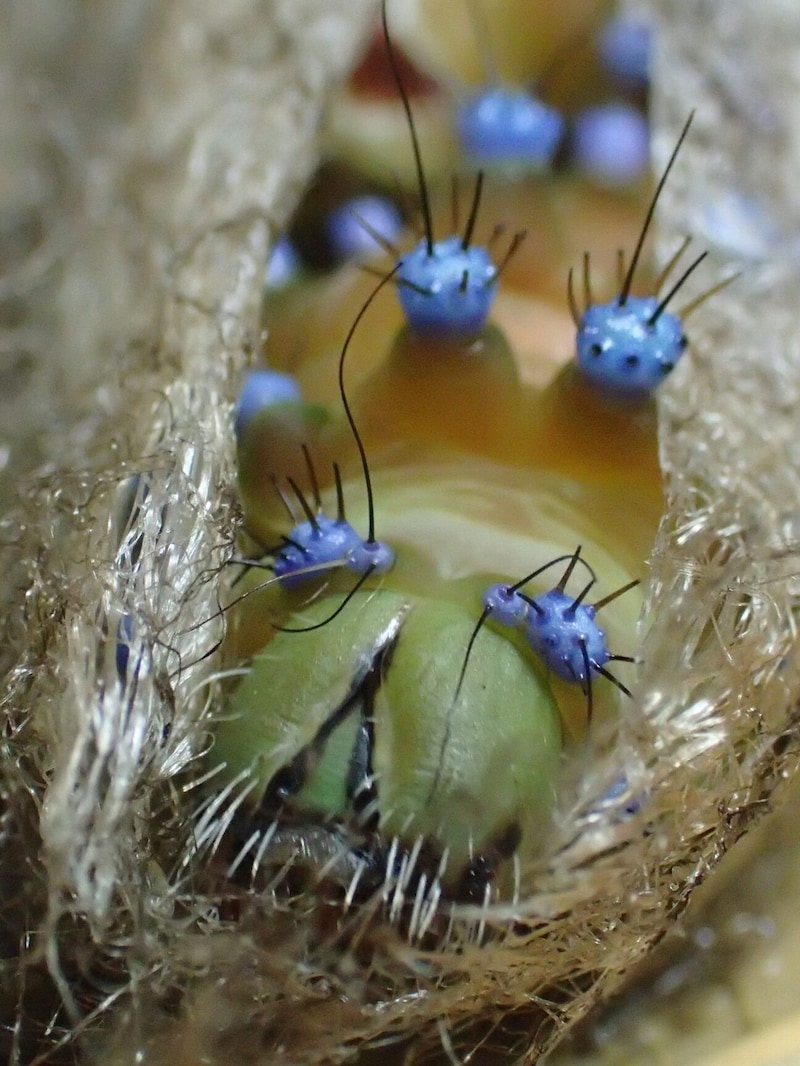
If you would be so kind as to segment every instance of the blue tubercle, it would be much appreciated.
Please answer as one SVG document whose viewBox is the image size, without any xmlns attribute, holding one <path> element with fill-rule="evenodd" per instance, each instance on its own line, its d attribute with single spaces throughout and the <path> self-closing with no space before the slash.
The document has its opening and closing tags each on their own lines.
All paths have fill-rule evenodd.
<svg viewBox="0 0 800 1066">
<path fill-rule="evenodd" d="M 486 249 L 478 246 L 464 247 L 464 240 L 458 236 L 451 236 L 432 243 L 430 251 L 427 240 L 420 241 L 411 252 L 401 258 L 396 274 L 398 295 L 411 331 L 425 335 L 466 335 L 480 332 L 487 322 L 495 293 L 498 270 Z"/>
<path fill-rule="evenodd" d="M 342 519 L 332 519 L 319 513 L 313 521 L 306 521 L 295 526 L 287 537 L 284 546 L 275 554 L 274 571 L 284 588 L 293 588 L 302 584 L 311 577 L 316 577 L 318 572 L 306 573 L 308 568 L 339 562 L 347 557 L 348 553 L 361 544 L 361 539 L 350 523 Z"/>
<path fill-rule="evenodd" d="M 716 284 L 674 314 L 666 309 L 709 253 L 705 250 L 691 262 L 662 297 L 661 290 L 690 244 L 691 237 L 686 237 L 664 267 L 653 286 L 654 294 L 646 296 L 631 295 L 634 277 L 659 198 L 692 122 L 693 111 L 687 120 L 655 189 L 627 269 L 623 250 L 619 252 L 620 287 L 617 296 L 608 303 L 596 304 L 592 296 L 589 255 L 585 252 L 583 264 L 583 307 L 579 306 L 575 290 L 573 271 L 569 272 L 567 290 L 570 309 L 576 328 L 576 354 L 578 367 L 585 379 L 598 389 L 614 395 L 640 399 L 652 393 L 675 366 L 689 345 L 682 321 L 700 304 L 736 278 L 736 273 Z"/>
<path fill-rule="evenodd" d="M 483 593 L 483 611 L 470 640 L 462 668 L 456 695 L 460 692 L 469 658 L 479 631 L 489 618 L 506 627 L 523 629 L 527 643 L 546 668 L 564 680 L 580 685 L 587 697 L 587 719 L 591 720 L 593 706 L 592 681 L 598 675 L 604 677 L 630 697 L 630 692 L 606 667 L 607 662 L 634 662 L 629 656 L 613 654 L 608 649 L 604 632 L 596 622 L 596 612 L 637 585 L 638 581 L 632 581 L 590 605 L 583 602 L 596 581 L 595 572 L 581 556 L 581 546 L 574 553 L 549 561 L 512 585 L 492 584 Z M 565 561 L 567 565 L 555 587 L 535 597 L 531 597 L 522 591 L 525 585 L 553 566 Z M 579 562 L 588 570 L 591 579 L 576 598 L 564 590 Z"/>
<path fill-rule="evenodd" d="M 615 187 L 627 185 L 643 178 L 649 172 L 650 156 L 650 133 L 647 118 L 631 105 L 619 101 L 584 109 L 575 119 L 572 141 L 572 149 L 575 165 L 594 181 L 606 186 Z"/>
<path fill-rule="evenodd" d="M 372 257 L 381 253 L 385 245 L 397 242 L 403 231 L 403 220 L 396 206 L 389 198 L 370 195 L 363 195 L 344 202 L 331 211 L 326 222 L 327 234 L 336 258 L 341 261 L 362 257 Z"/>
<path fill-rule="evenodd" d="M 381 574 L 391 571 L 396 559 L 395 551 L 386 543 L 378 540 L 359 540 L 359 542 L 347 555 L 347 565 L 349 569 L 358 574 L 374 573 Z"/>
<path fill-rule="evenodd" d="M 606 644 L 605 634 L 595 621 L 595 607 L 575 602 L 574 598 L 555 588 L 531 600 L 526 626 L 526 636 L 530 646 L 552 672 L 564 680 L 584 685 L 608 662 L 611 656 Z"/>
<path fill-rule="evenodd" d="M 664 310 L 654 319 L 660 305 L 657 296 L 629 296 L 623 305 L 618 298 L 608 303 L 591 305 L 583 314 L 577 334 L 576 343 L 578 366 L 587 379 L 603 390 L 621 395 L 642 396 L 655 390 L 677 363 L 688 344 L 681 320 L 678 316 Z"/>
<path fill-rule="evenodd" d="M 497 583 L 485 590 L 482 598 L 484 610 L 491 613 L 493 619 L 502 625 L 512 627 L 523 625 L 527 618 L 529 607 L 526 601 L 513 587 Z"/>
<path fill-rule="evenodd" d="M 395 560 L 394 551 L 382 541 L 365 542 L 345 519 L 332 519 L 321 513 L 312 521 L 306 521 L 294 527 L 274 557 L 273 570 L 282 587 L 289 589 L 296 588 L 319 576 L 326 566 L 341 565 L 358 574 L 384 573 L 391 569 Z"/>
<path fill-rule="evenodd" d="M 381 1 L 381 15 L 388 58 L 407 119 L 417 174 L 424 238 L 407 254 L 400 257 L 393 273 L 401 303 L 410 331 L 423 336 L 461 338 L 480 333 L 488 320 L 498 279 L 506 263 L 524 237 L 524 233 L 516 233 L 501 265 L 496 267 L 486 248 L 472 246 L 472 238 L 479 211 L 483 184 L 483 171 L 478 172 L 472 203 L 463 236 L 452 235 L 440 240 L 434 240 L 432 212 L 419 144 L 409 98 L 404 86 L 387 21 L 386 0 Z M 457 213 L 457 195 L 454 195 L 454 214 Z"/>
<path fill-rule="evenodd" d="M 281 403 L 294 402 L 302 402 L 302 395 L 298 381 L 291 375 L 271 369 L 257 369 L 248 372 L 236 403 L 235 412 L 235 431 L 237 438 L 241 438 L 252 418 L 265 408 Z"/>
<path fill-rule="evenodd" d="M 301 268 L 301 262 L 299 254 L 288 237 L 282 236 L 274 247 L 267 266 L 265 285 L 268 290 L 276 290 L 284 288 L 296 278 Z"/>
<path fill-rule="evenodd" d="M 395 563 L 395 553 L 391 547 L 376 538 L 374 509 L 371 479 L 363 442 L 357 428 L 344 386 L 344 368 L 346 355 L 353 336 L 366 311 L 379 291 L 394 276 L 393 272 L 383 277 L 361 308 L 349 330 L 341 352 L 338 377 L 342 403 L 361 458 L 368 503 L 369 527 L 367 537 L 362 539 L 346 518 L 343 488 L 339 467 L 334 461 L 333 468 L 337 502 L 337 516 L 334 520 L 323 513 L 318 481 L 311 455 L 306 445 L 302 447 L 313 495 L 314 509 L 292 476 L 287 476 L 287 481 L 306 516 L 306 521 L 297 524 L 291 505 L 276 483 L 276 489 L 288 512 L 296 523 L 288 536 L 283 537 L 281 545 L 270 553 L 273 557 L 272 569 L 284 588 L 294 588 L 317 576 L 328 567 L 342 566 L 359 575 L 359 580 L 344 601 L 328 619 L 309 628 L 318 628 L 333 619 L 370 575 L 386 573 Z M 291 630 L 297 632 L 307 631 L 307 626 Z"/>
<path fill-rule="evenodd" d="M 504 167 L 537 170 L 550 165 L 563 135 L 565 122 L 559 112 L 524 90 L 496 86 L 486 89 L 467 98 L 460 106 L 457 113 L 457 132 L 464 154 L 475 165 L 485 167 Z"/>
<path fill-rule="evenodd" d="M 652 27 L 644 18 L 627 15 L 619 15 L 609 20 L 601 32 L 598 45 L 601 60 L 606 70 L 627 85 L 638 88 L 645 88 L 649 81 L 652 50 Z"/>
<path fill-rule="evenodd" d="M 287 590 L 295 589 L 338 568 L 344 568 L 358 575 L 358 579 L 344 599 L 326 619 L 310 626 L 293 627 L 275 626 L 285 632 L 302 633 L 321 628 L 335 619 L 370 576 L 387 572 L 395 563 L 395 553 L 391 547 L 376 538 L 373 493 L 366 453 L 345 389 L 344 368 L 348 349 L 357 328 L 375 297 L 394 275 L 394 270 L 382 278 L 360 309 L 346 336 L 339 359 L 338 380 L 342 404 L 361 459 L 367 497 L 368 519 L 368 537 L 362 538 L 346 518 L 343 486 L 338 463 L 333 463 L 337 510 L 335 519 L 324 513 L 318 478 L 308 445 L 301 444 L 311 486 L 311 499 L 307 497 L 293 476 L 286 474 L 286 482 L 305 516 L 305 521 L 299 521 L 295 507 L 273 474 L 273 485 L 293 524 L 290 534 L 281 536 L 277 545 L 270 547 L 262 543 L 263 553 L 260 560 L 231 560 L 244 566 L 243 574 L 253 566 L 271 570 L 280 586 Z M 295 397 L 290 381 L 279 382 L 279 388 L 289 388 L 289 398 Z M 253 385 L 253 393 L 258 400 L 258 389 Z M 249 409 L 249 403 L 240 406 Z"/>
</svg>

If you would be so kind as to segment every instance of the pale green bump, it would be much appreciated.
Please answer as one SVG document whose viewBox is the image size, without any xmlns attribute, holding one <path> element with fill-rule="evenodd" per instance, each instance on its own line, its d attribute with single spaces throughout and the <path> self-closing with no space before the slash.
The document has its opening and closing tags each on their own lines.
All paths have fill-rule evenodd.
<svg viewBox="0 0 800 1066">
<path fill-rule="evenodd" d="M 518 822 L 522 831 L 521 855 L 530 854 L 541 840 L 555 796 L 555 786 L 562 745 L 559 712 L 549 689 L 530 659 L 502 635 L 483 627 L 474 645 L 458 700 L 453 703 L 465 652 L 477 619 L 461 607 L 442 601 L 424 601 L 407 617 L 385 686 L 379 693 L 380 708 L 376 714 L 375 759 L 382 813 L 381 829 L 387 834 L 431 837 L 450 850 L 450 861 L 457 870 L 513 822 Z"/>
</svg>

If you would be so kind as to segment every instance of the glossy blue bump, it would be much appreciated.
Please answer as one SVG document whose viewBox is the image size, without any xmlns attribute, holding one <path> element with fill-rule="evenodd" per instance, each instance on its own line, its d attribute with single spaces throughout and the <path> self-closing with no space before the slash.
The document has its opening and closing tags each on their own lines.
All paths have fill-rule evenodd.
<svg viewBox="0 0 800 1066">
<path fill-rule="evenodd" d="M 452 236 L 434 243 L 433 254 L 429 255 L 426 240 L 420 241 L 411 252 L 401 258 L 396 276 L 398 295 L 409 326 L 413 332 L 424 335 L 466 335 L 478 333 L 486 324 L 495 294 L 497 269 L 488 252 L 483 247 L 473 246 L 463 250 L 461 237 Z"/>
<path fill-rule="evenodd" d="M 383 541 L 361 541 L 347 553 L 347 564 L 350 570 L 363 575 L 369 571 L 380 574 L 385 573 L 392 569 L 396 558 L 394 550 Z"/>
<path fill-rule="evenodd" d="M 681 321 L 676 315 L 663 311 L 654 323 L 651 319 L 659 305 L 658 297 L 629 296 L 624 306 L 616 299 L 610 303 L 593 305 L 583 315 L 576 339 L 577 361 L 580 370 L 591 383 L 605 391 L 619 395 L 642 396 L 655 390 L 679 360 L 687 345 Z"/>
<path fill-rule="evenodd" d="M 572 150 L 575 165 L 596 182 L 613 187 L 630 184 L 646 176 L 650 169 L 649 128 L 647 120 L 635 107 L 622 103 L 610 103 L 587 109 L 577 116 L 573 131 Z"/>
<path fill-rule="evenodd" d="M 297 380 L 292 375 L 269 369 L 258 369 L 248 372 L 235 406 L 235 431 L 237 438 L 241 437 L 251 419 L 265 408 L 281 403 L 302 401 L 302 394 Z"/>
<path fill-rule="evenodd" d="M 552 672 L 564 680 L 583 684 L 587 682 L 587 671 L 581 645 L 585 646 L 590 664 L 590 675 L 596 674 L 596 667 L 604 665 L 610 658 L 604 634 L 595 621 L 595 610 L 593 606 L 581 604 L 573 607 L 574 599 L 556 588 L 534 598 L 528 616 L 525 635 L 530 646 Z"/>
<path fill-rule="evenodd" d="M 609 20 L 601 31 L 598 43 L 598 49 L 601 61 L 607 72 L 633 88 L 645 88 L 649 81 L 652 50 L 652 29 L 647 20 L 634 16 L 619 15 Z"/>
<path fill-rule="evenodd" d="M 349 554 L 361 545 L 361 538 L 349 523 L 342 519 L 331 519 L 320 513 L 313 523 L 309 521 L 301 523 L 292 529 L 288 537 L 288 543 L 276 554 L 274 562 L 274 574 L 281 579 L 281 586 L 288 589 L 297 587 L 316 576 L 317 572 L 310 574 L 304 573 L 308 568 L 346 561 Z"/>
<path fill-rule="evenodd" d="M 276 242 L 267 266 L 265 285 L 268 290 L 275 290 L 283 288 L 295 279 L 300 270 L 301 262 L 299 255 L 288 237 L 283 236 Z"/>
<path fill-rule="evenodd" d="M 471 96 L 460 105 L 457 114 L 457 131 L 462 150 L 472 164 L 482 167 L 505 167 L 527 169 L 540 169 L 550 165 L 563 135 L 564 121 L 560 113 L 525 91 L 500 87 L 493 87 Z"/>
<path fill-rule="evenodd" d="M 326 222 L 327 235 L 335 258 L 340 261 L 356 258 L 367 258 L 382 254 L 383 250 L 380 244 L 362 224 L 361 219 L 373 230 L 391 244 L 396 244 L 402 234 L 403 221 L 399 211 L 392 201 L 384 197 L 364 195 L 345 202 L 331 211 Z"/>
<path fill-rule="evenodd" d="M 510 586 L 501 584 L 494 584 L 485 590 L 482 601 L 485 609 L 491 612 L 491 617 L 501 625 L 513 627 L 523 624 L 526 620 L 529 609 L 528 604 L 517 591 L 512 591 Z"/>
</svg>

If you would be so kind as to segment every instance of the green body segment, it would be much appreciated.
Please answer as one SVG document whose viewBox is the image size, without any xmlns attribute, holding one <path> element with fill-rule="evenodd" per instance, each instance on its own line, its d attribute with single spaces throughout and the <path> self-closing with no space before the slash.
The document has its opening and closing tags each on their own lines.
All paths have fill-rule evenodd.
<svg viewBox="0 0 800 1066">
<path fill-rule="evenodd" d="M 560 717 L 549 688 L 528 658 L 500 634 L 484 627 L 474 645 L 457 701 L 455 695 L 467 645 L 475 625 L 474 615 L 445 601 L 421 601 L 407 618 L 385 686 L 379 691 L 376 715 L 375 762 L 381 806 L 381 829 L 387 835 L 430 837 L 449 849 L 451 865 L 460 870 L 477 854 L 486 851 L 515 823 L 521 830 L 519 854 L 523 861 L 535 851 L 552 809 L 562 743 Z"/>
<path fill-rule="evenodd" d="M 484 627 L 475 643 L 459 696 L 455 699 L 464 655 L 476 621 L 472 613 L 451 603 L 379 590 L 357 594 L 335 624 L 304 634 L 278 633 L 258 657 L 235 695 L 229 718 L 218 726 L 213 759 L 224 762 L 229 776 L 245 771 L 255 783 L 253 798 L 260 799 L 276 775 L 303 753 L 303 780 L 286 805 L 312 820 L 357 818 L 346 789 L 359 725 L 367 720 L 372 734 L 371 770 L 380 835 L 410 848 L 422 837 L 429 851 L 447 856 L 444 883 L 457 881 L 472 859 L 488 852 L 514 827 L 520 837 L 517 852 L 522 862 L 534 852 L 551 812 L 562 745 L 559 712 L 547 685 L 527 656 L 502 636 Z M 331 613 L 331 596 L 293 616 L 291 624 L 313 624 Z M 372 696 L 357 696 L 360 687 Z"/>
</svg>

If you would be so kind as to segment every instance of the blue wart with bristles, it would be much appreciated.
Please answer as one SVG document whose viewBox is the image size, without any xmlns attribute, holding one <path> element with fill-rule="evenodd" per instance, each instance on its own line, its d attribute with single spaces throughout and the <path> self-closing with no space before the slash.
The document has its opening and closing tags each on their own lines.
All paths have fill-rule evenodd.
<svg viewBox="0 0 800 1066">
<path fill-rule="evenodd" d="M 293 527 L 289 535 L 285 537 L 283 544 L 275 553 L 273 571 L 284 588 L 295 588 L 317 574 L 317 568 L 330 564 L 349 560 L 350 553 L 361 544 L 361 539 L 353 527 L 343 518 L 332 519 L 322 513 L 315 514 L 310 519 Z"/>
<path fill-rule="evenodd" d="M 294 588 L 319 575 L 320 570 L 335 566 L 344 566 L 365 578 L 372 574 L 385 574 L 395 564 L 395 552 L 380 540 L 375 540 L 373 535 L 365 540 L 353 528 L 345 516 L 341 495 L 341 479 L 338 467 L 334 467 L 339 505 L 337 517 L 331 518 L 322 512 L 318 502 L 317 511 L 312 510 L 297 482 L 290 478 L 289 482 L 308 518 L 293 527 L 290 533 L 282 538 L 282 544 L 273 551 L 274 559 L 272 570 L 284 588 Z"/>
<path fill-rule="evenodd" d="M 614 392 L 648 394 L 654 390 L 673 368 L 688 344 L 680 317 L 660 309 L 659 298 L 628 296 L 624 303 L 620 298 L 608 304 L 590 306 L 583 315 L 576 343 L 578 365 L 586 377 L 601 388 Z"/>
<path fill-rule="evenodd" d="M 604 304 L 595 304 L 592 297 L 588 255 L 584 255 L 583 268 L 584 308 L 579 308 L 574 288 L 573 270 L 568 273 L 568 295 L 570 310 L 577 329 L 576 342 L 577 365 L 586 379 L 601 391 L 634 398 L 650 395 L 673 369 L 689 344 L 682 323 L 697 306 L 735 279 L 736 274 L 724 279 L 675 314 L 666 309 L 690 276 L 709 254 L 706 250 L 694 259 L 665 295 L 635 296 L 631 294 L 634 277 L 647 233 L 660 195 L 693 119 L 693 112 L 685 124 L 651 200 L 629 267 L 625 271 L 624 254 L 619 252 L 620 292 L 614 299 Z M 655 284 L 655 293 L 658 293 L 691 241 L 686 238 L 665 266 Z"/>
<path fill-rule="evenodd" d="M 472 239 L 479 212 L 483 186 L 483 173 L 478 174 L 470 210 L 463 235 L 453 234 L 441 240 L 434 240 L 432 214 L 419 143 L 408 96 L 405 89 L 389 31 L 385 0 L 382 1 L 382 20 L 388 58 L 408 122 L 418 182 L 424 237 L 408 254 L 399 257 L 395 273 L 399 299 L 409 327 L 413 333 L 430 336 L 470 336 L 479 333 L 487 323 L 501 273 L 525 236 L 523 232 L 515 234 L 502 261 L 496 265 L 486 248 L 472 245 Z M 454 187 L 453 210 L 457 214 L 457 193 Z M 454 218 L 454 229 L 459 228 Z"/>
<path fill-rule="evenodd" d="M 592 604 L 583 602 L 597 580 L 594 571 L 582 557 L 580 545 L 573 554 L 561 556 L 550 561 L 512 585 L 494 584 L 485 589 L 482 599 L 484 609 L 470 639 L 459 679 L 456 698 L 460 692 L 471 650 L 481 628 L 490 618 L 503 626 L 522 629 L 529 646 L 547 668 L 565 681 L 578 684 L 587 697 L 587 720 L 591 720 L 593 708 L 592 680 L 598 675 L 607 679 L 629 697 L 631 692 L 605 668 L 609 662 L 634 662 L 630 656 L 613 654 L 608 648 L 605 634 L 596 621 L 596 614 L 603 607 L 638 585 L 638 580 L 632 581 Z M 555 588 L 532 598 L 522 591 L 523 587 L 551 567 L 565 560 L 567 565 Z M 590 579 L 584 588 L 575 596 L 566 593 L 566 587 L 579 561 L 589 571 Z"/>
<path fill-rule="evenodd" d="M 544 102 L 538 94 L 525 89 L 502 84 L 491 40 L 491 29 L 480 0 L 469 3 L 477 47 L 483 62 L 485 86 L 466 95 L 458 106 L 456 114 L 456 130 L 463 153 L 472 164 L 482 167 L 524 172 L 541 170 L 550 166 L 564 134 L 565 122 L 560 112 Z"/>
<path fill-rule="evenodd" d="M 399 299 L 409 325 L 414 332 L 423 334 L 478 333 L 487 322 L 493 299 L 497 269 L 488 252 L 483 247 L 465 247 L 463 240 L 456 235 L 433 243 L 429 251 L 427 243 L 424 239 L 409 253 L 401 258 L 397 275 Z"/>
<path fill-rule="evenodd" d="M 529 645 L 556 675 L 564 680 L 585 685 L 593 673 L 599 673 L 611 656 L 607 646 L 605 634 L 595 620 L 596 606 L 582 603 L 579 598 L 568 595 L 558 587 L 530 600 L 530 611 L 526 620 L 525 632 Z"/>
<path fill-rule="evenodd" d="M 363 576 L 387 572 L 393 565 L 395 558 L 394 552 L 386 543 L 376 540 L 374 533 L 374 519 L 370 505 L 370 528 L 368 538 L 364 540 L 346 519 L 341 477 L 337 463 L 333 466 L 337 497 L 337 517 L 333 519 L 323 513 L 316 473 L 307 447 L 303 446 L 315 504 L 313 508 L 295 480 L 288 476 L 287 481 L 306 517 L 305 521 L 297 522 L 275 551 L 272 569 L 284 588 L 294 588 L 317 576 L 328 566 L 343 566 Z M 291 518 L 296 522 L 296 516 L 288 499 L 276 482 L 275 487 Z"/>
</svg>

